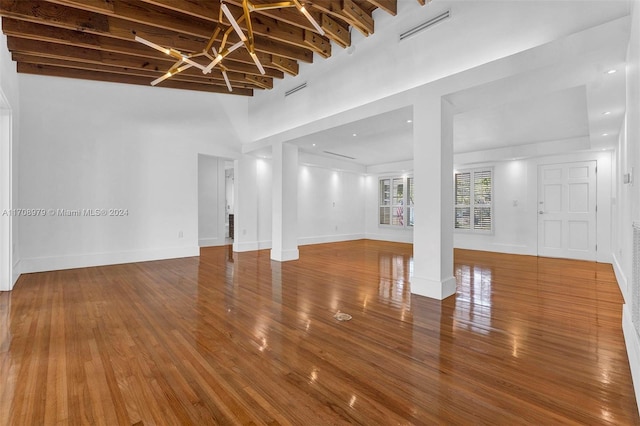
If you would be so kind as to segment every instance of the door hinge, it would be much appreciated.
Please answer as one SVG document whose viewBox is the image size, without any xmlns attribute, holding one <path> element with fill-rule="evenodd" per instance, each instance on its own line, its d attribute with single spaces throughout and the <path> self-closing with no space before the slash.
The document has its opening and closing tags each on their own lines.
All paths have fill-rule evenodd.
<svg viewBox="0 0 640 426">
<path fill-rule="evenodd" d="M 596 243 L 595 250 L 596 251 L 597 251 L 597 247 L 598 247 Z"/>
<path fill-rule="evenodd" d="M 596 175 L 597 174 L 598 168 L 596 165 L 595 170 Z"/>
</svg>

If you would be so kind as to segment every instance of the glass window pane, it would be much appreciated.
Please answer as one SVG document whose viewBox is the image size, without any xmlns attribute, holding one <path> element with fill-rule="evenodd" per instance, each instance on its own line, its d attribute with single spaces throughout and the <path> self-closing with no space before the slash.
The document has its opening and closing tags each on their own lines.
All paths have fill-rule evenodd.
<svg viewBox="0 0 640 426">
<path fill-rule="evenodd" d="M 389 225 L 390 223 L 390 216 L 391 208 L 389 207 L 380 207 L 379 210 L 379 223 L 385 225 Z"/>
<path fill-rule="evenodd" d="M 492 184 L 491 171 L 487 170 L 488 171 L 480 171 L 474 173 L 474 202 L 476 205 L 481 204 L 491 204 L 491 186 Z"/>
<path fill-rule="evenodd" d="M 407 207 L 408 222 L 407 225 L 410 226 L 414 226 L 414 209 L 411 207 Z"/>
<path fill-rule="evenodd" d="M 474 207 L 474 229 L 483 230 L 491 230 L 491 207 Z"/>
<path fill-rule="evenodd" d="M 467 173 L 457 173 L 455 176 L 455 205 L 470 205 L 471 201 L 471 175 L 468 171 Z"/>
<path fill-rule="evenodd" d="M 396 206 L 394 207 L 393 208 L 392 225 L 403 226 L 404 224 L 404 210 L 403 206 Z"/>
<path fill-rule="evenodd" d="M 408 193 L 408 204 L 409 206 L 413 206 L 414 202 L 414 180 L 413 178 L 409 178 L 407 179 Z M 412 219 L 410 222 L 412 223 Z"/>
<path fill-rule="evenodd" d="M 391 180 L 389 179 L 383 179 L 381 180 L 380 181 L 380 205 L 390 205 L 391 203 Z"/>
<path fill-rule="evenodd" d="M 398 205 L 404 203 L 404 184 L 402 178 L 394 178 L 393 181 L 392 201 L 393 205 Z"/>
<path fill-rule="evenodd" d="M 470 207 L 455 207 L 455 229 L 470 229 L 470 215 L 471 211 Z"/>
</svg>

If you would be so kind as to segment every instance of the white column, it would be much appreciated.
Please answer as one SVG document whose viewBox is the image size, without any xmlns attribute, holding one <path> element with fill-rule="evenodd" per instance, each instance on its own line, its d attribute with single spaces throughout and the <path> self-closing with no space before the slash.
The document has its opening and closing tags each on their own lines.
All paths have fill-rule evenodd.
<svg viewBox="0 0 640 426">
<path fill-rule="evenodd" d="M 271 260 L 284 261 L 295 260 L 299 258 L 297 235 L 298 167 L 298 148 L 294 145 L 277 143 L 272 146 L 273 184 L 272 213 L 272 241 Z"/>
<path fill-rule="evenodd" d="M 258 250 L 258 213 L 257 174 L 256 159 L 245 154 L 241 159 L 234 161 L 234 219 L 235 225 L 233 250 L 239 252 Z"/>
<path fill-rule="evenodd" d="M 453 155 L 453 119 L 452 106 L 438 96 L 425 96 L 414 104 L 414 174 L 415 184 L 414 271 L 411 280 L 411 291 L 416 294 L 440 300 L 454 294 L 456 290 L 456 282 L 453 273 L 453 189 L 452 185 Z"/>
<path fill-rule="evenodd" d="M 12 127 L 12 118 L 11 111 L 4 108 L 3 101 L 4 97 L 0 91 L 0 291 L 10 291 L 13 287 L 13 240 L 12 236 L 13 218 L 11 214 L 12 204 Z"/>
</svg>

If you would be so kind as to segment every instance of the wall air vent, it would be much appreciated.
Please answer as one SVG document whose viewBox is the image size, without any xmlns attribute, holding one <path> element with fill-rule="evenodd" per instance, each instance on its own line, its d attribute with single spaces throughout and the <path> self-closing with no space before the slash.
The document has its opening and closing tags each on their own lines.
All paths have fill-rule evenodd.
<svg viewBox="0 0 640 426">
<path fill-rule="evenodd" d="M 357 159 L 356 158 L 345 155 L 332 152 L 328 151 L 322 151 L 325 153 L 336 156 L 353 160 Z"/>
<path fill-rule="evenodd" d="M 289 90 L 285 92 L 285 97 L 286 97 L 299 91 L 307 87 L 307 83 L 306 82 L 302 84 Z"/>
<path fill-rule="evenodd" d="M 429 28 L 433 27 L 433 26 L 450 18 L 450 10 L 447 10 L 439 15 L 399 35 L 400 41 L 413 36 Z"/>
</svg>

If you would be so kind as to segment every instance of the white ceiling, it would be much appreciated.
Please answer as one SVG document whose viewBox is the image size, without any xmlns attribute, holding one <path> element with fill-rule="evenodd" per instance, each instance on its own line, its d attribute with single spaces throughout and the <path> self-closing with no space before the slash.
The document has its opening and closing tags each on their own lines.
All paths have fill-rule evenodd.
<svg viewBox="0 0 640 426">
<path fill-rule="evenodd" d="M 412 125 L 413 111 L 410 106 L 400 109 L 369 117 L 368 118 L 296 139 L 288 142 L 298 145 L 300 150 L 312 154 L 351 161 L 363 165 L 370 165 L 409 160 L 413 159 L 413 129 Z"/>
<path fill-rule="evenodd" d="M 547 145 L 551 142 L 583 137 L 589 139 L 591 149 L 611 149 L 615 147 L 625 110 L 625 91 L 624 62 L 628 40 L 628 27 L 606 25 L 592 35 L 597 38 L 597 47 L 583 55 L 573 55 L 573 40 L 562 44 L 564 55 L 558 61 L 558 52 L 553 49 L 541 50 L 540 55 L 548 55 L 548 66 L 449 95 L 449 100 L 459 112 L 454 117 L 454 152 L 458 154 L 536 144 Z M 331 158 L 337 158 L 367 166 L 411 160 L 413 147 L 412 124 L 407 122 L 414 115 L 410 106 L 297 138 L 288 142 L 297 144 L 301 151 Z M 618 70 L 615 74 L 607 74 L 610 69 Z"/>
<path fill-rule="evenodd" d="M 586 93 L 586 87 L 582 86 L 563 90 L 521 101 L 463 112 L 454 116 L 454 149 L 456 153 L 469 152 L 542 142 L 588 136 L 589 132 Z"/>
</svg>

